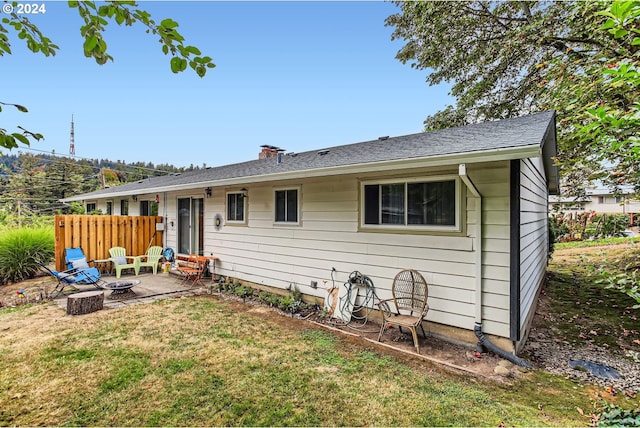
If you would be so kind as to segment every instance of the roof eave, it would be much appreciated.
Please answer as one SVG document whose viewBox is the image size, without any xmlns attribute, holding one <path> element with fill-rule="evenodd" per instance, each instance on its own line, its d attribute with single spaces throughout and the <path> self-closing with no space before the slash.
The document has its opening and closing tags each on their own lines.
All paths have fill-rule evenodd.
<svg viewBox="0 0 640 428">
<path fill-rule="evenodd" d="M 353 174 L 359 174 L 367 172 L 381 172 L 404 169 L 409 169 L 474 163 L 500 161 L 541 156 L 541 147 L 536 145 L 462 153 L 456 153 L 434 156 L 383 161 L 294 171 L 231 178 L 188 183 L 177 185 L 151 187 L 140 189 L 133 189 L 121 192 L 111 192 L 107 194 L 79 195 L 60 200 L 66 202 L 124 197 L 149 193 L 158 193 L 182 191 L 202 187 L 215 187 L 239 185 L 305 178 Z"/>
</svg>

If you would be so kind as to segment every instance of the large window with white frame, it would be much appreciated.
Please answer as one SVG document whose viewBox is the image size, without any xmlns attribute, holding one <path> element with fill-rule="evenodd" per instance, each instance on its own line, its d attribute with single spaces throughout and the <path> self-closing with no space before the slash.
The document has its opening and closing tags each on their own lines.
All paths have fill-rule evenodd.
<svg viewBox="0 0 640 428">
<path fill-rule="evenodd" d="M 226 222 L 230 224 L 246 224 L 246 215 L 245 192 L 227 192 L 227 218 Z"/>
<path fill-rule="evenodd" d="M 299 224 L 299 212 L 300 202 L 299 204 L 300 189 L 296 187 L 296 188 L 277 189 L 274 194 L 275 196 L 275 208 L 274 219 L 276 223 Z"/>
<path fill-rule="evenodd" d="M 444 177 L 415 178 L 403 180 L 391 180 L 369 181 L 363 182 L 361 190 L 362 200 L 362 217 L 361 222 L 363 228 L 392 228 L 420 230 L 460 231 L 460 180 L 455 176 Z"/>
</svg>

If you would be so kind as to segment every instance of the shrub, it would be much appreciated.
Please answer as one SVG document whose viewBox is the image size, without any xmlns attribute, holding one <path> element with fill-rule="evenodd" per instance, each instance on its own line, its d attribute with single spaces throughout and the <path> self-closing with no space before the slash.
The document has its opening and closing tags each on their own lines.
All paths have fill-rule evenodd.
<svg viewBox="0 0 640 428">
<path fill-rule="evenodd" d="M 52 227 L 39 227 L 37 228 L 24 228 L 16 230 L 5 230 L 0 233 L 0 284 L 22 281 L 34 277 L 39 270 L 39 266 L 35 263 L 35 259 L 46 264 L 52 261 L 54 257 L 54 232 Z"/>
</svg>

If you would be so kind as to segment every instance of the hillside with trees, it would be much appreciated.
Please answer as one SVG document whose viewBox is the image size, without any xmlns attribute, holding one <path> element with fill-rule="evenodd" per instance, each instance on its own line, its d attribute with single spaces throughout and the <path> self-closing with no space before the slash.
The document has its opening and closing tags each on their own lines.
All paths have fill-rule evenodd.
<svg viewBox="0 0 640 428">
<path fill-rule="evenodd" d="M 129 164 L 122 161 L 113 161 L 105 159 L 82 159 L 43 154 L 22 153 L 17 155 L 10 155 L 0 153 L 0 223 L 4 223 L 11 218 L 18 218 L 28 222 L 30 217 L 41 215 L 83 213 L 83 207 L 78 204 L 64 204 L 60 200 L 74 195 L 93 191 L 106 187 L 111 187 L 145 178 L 198 169 L 192 165 L 188 168 L 164 164 L 155 165 L 151 163 L 140 162 Z"/>
</svg>

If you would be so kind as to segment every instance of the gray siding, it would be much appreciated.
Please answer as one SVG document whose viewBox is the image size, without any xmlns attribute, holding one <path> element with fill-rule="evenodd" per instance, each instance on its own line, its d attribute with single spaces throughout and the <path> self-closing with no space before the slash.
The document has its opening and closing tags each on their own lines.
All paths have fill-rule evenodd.
<svg viewBox="0 0 640 428">
<path fill-rule="evenodd" d="M 545 275 L 548 257 L 548 195 L 542 160 L 537 158 L 520 161 L 520 203 L 521 207 L 520 216 L 520 325 L 521 337 L 528 326 L 528 322 L 533 311 L 535 310 L 537 295 Z"/>
</svg>

